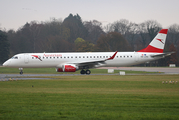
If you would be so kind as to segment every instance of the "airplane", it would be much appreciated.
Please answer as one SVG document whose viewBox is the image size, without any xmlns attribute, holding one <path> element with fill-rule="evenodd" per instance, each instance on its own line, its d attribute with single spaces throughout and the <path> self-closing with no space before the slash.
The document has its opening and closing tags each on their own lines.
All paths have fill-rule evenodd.
<svg viewBox="0 0 179 120">
<path fill-rule="evenodd" d="M 80 52 L 60 53 L 23 53 L 15 55 L 10 59 L 3 63 L 3 66 L 8 67 L 10 67 L 19 68 L 20 72 L 20 74 L 23 74 L 23 68 L 52 68 L 52 67 L 56 68 L 57 73 L 58 72 L 74 72 L 81 69 L 80 73 L 89 75 L 92 72 L 88 69 L 102 67 L 116 67 L 129 66 L 143 63 L 163 58 L 172 54 L 172 52 L 164 53 L 163 52 L 166 40 L 168 29 L 162 29 L 155 37 L 146 48 L 143 49 L 136 52 L 117 52 L 119 51 L 113 52 Z"/>
</svg>

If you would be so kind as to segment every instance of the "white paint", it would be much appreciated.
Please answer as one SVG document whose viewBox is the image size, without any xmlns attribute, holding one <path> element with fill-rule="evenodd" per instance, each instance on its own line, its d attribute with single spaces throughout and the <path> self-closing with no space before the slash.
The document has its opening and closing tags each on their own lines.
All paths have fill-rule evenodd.
<svg viewBox="0 0 179 120">
<path fill-rule="evenodd" d="M 119 75 L 125 75 L 125 71 L 121 71 L 120 70 Z"/>
<path fill-rule="evenodd" d="M 108 69 L 108 73 L 114 73 L 114 69 Z"/>
<path fill-rule="evenodd" d="M 169 64 L 169 67 L 176 67 L 176 65 L 174 64 Z"/>
</svg>

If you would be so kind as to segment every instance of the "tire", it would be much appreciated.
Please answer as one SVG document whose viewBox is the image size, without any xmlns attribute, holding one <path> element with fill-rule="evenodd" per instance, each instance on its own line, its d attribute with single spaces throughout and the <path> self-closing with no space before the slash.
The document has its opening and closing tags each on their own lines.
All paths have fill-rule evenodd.
<svg viewBox="0 0 179 120">
<path fill-rule="evenodd" d="M 20 71 L 21 76 L 23 73 L 23 71 Z"/>
<path fill-rule="evenodd" d="M 87 72 L 85 70 L 81 70 L 80 72 L 81 74 L 85 74 Z"/>
<path fill-rule="evenodd" d="M 86 70 L 86 74 L 88 75 L 92 72 L 90 70 Z"/>
</svg>

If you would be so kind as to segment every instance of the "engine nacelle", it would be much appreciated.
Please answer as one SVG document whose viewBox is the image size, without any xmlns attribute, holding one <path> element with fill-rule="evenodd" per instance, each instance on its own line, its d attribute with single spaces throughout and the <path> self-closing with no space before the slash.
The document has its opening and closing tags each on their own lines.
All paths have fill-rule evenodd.
<svg viewBox="0 0 179 120">
<path fill-rule="evenodd" d="M 59 72 L 76 72 L 74 71 L 78 70 L 78 66 L 77 66 L 73 64 L 66 64 L 62 65 L 62 68 L 56 68 L 56 71 Z"/>
</svg>

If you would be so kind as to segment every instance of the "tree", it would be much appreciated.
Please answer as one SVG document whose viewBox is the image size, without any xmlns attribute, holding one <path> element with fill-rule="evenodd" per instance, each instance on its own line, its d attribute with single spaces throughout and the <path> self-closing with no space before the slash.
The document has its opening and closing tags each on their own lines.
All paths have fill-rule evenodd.
<svg viewBox="0 0 179 120">
<path fill-rule="evenodd" d="M 170 45 L 172 43 L 176 46 L 177 46 L 179 39 L 179 25 L 178 24 L 174 24 L 170 26 L 168 32 L 168 37 L 170 41 Z"/>
<path fill-rule="evenodd" d="M 147 46 L 149 41 L 151 41 L 149 39 L 149 35 L 147 30 L 146 27 L 145 23 L 142 23 L 138 25 L 138 34 L 139 34 L 141 38 L 140 39 L 140 43 L 144 46 L 142 47 L 146 47 Z"/>
<path fill-rule="evenodd" d="M 62 39 L 61 36 L 59 36 L 55 35 L 57 36 L 49 36 L 46 41 L 46 42 L 43 43 L 41 47 L 41 48 L 43 51 L 44 52 L 69 52 L 74 51 L 74 45 L 70 43 L 69 42 Z"/>
<path fill-rule="evenodd" d="M 87 29 L 85 28 L 82 22 L 81 18 L 78 14 L 73 16 L 71 13 L 67 18 L 65 18 L 62 24 L 62 26 L 68 29 L 70 33 L 70 35 L 68 39 L 68 42 L 73 43 L 74 43 L 75 40 L 79 37 L 85 39 L 88 33 Z"/>
<path fill-rule="evenodd" d="M 0 30 L 0 64 L 1 64 L 6 61 L 9 57 L 9 46 L 10 46 L 8 41 L 6 33 Z"/>
<path fill-rule="evenodd" d="M 105 35 L 100 35 L 102 36 L 98 39 L 96 47 L 97 47 L 97 51 L 117 51 L 115 50 L 120 51 L 126 51 L 131 49 L 129 44 L 128 42 L 120 33 L 116 32 L 111 32 Z"/>
<path fill-rule="evenodd" d="M 175 47 L 174 44 L 171 44 L 169 50 L 171 52 L 175 52 L 175 53 L 172 54 L 168 57 L 170 58 L 168 62 L 168 64 L 177 64 L 177 55 L 176 51 L 177 52 Z"/>
<path fill-rule="evenodd" d="M 78 37 L 75 41 L 75 46 L 76 50 L 74 51 L 81 52 L 90 52 L 94 51 L 94 47 L 95 45 L 94 44 L 84 40 L 85 39 L 79 38 Z"/>
<path fill-rule="evenodd" d="M 84 25 L 88 31 L 88 34 L 86 40 L 91 42 L 95 44 L 96 44 L 97 41 L 100 36 L 100 35 L 105 34 L 105 33 L 102 28 L 102 23 L 96 20 L 92 20 L 94 21 L 88 21 L 84 22 Z"/>
<path fill-rule="evenodd" d="M 144 29 L 146 29 L 149 35 L 150 39 L 150 41 L 153 39 L 162 28 L 161 24 L 154 20 L 149 20 L 147 21 L 143 23 L 142 23 L 144 27 Z"/>
<path fill-rule="evenodd" d="M 135 44 L 134 42 L 136 38 L 135 37 L 137 33 L 137 29 L 138 25 L 129 21 L 125 19 L 121 19 L 121 20 L 115 22 L 111 24 L 109 24 L 105 27 L 108 33 L 109 32 L 118 32 L 123 35 L 126 40 L 128 40 L 131 45 L 131 46 L 134 51 Z"/>
</svg>

